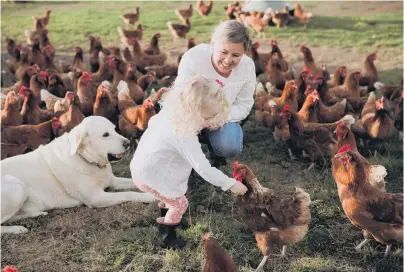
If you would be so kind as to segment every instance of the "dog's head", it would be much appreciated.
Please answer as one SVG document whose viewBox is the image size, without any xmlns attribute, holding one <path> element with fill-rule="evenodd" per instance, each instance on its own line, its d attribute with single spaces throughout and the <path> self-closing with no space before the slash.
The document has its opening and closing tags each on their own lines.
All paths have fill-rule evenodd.
<svg viewBox="0 0 404 272">
<path fill-rule="evenodd" d="M 84 157 L 88 162 L 100 165 L 106 165 L 108 162 L 120 160 L 128 149 L 130 145 L 130 141 L 116 132 L 115 127 L 108 119 L 100 116 L 91 116 L 86 118 L 67 135 L 70 143 L 70 155 L 74 156 L 77 152 Z"/>
</svg>

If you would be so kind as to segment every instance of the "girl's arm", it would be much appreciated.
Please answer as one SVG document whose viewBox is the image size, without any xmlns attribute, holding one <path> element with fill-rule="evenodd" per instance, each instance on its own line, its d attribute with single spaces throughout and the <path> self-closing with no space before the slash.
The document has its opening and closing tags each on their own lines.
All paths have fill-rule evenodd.
<svg viewBox="0 0 404 272">
<path fill-rule="evenodd" d="M 256 82 L 255 67 L 254 69 L 250 69 L 249 74 L 249 81 L 244 84 L 241 90 L 238 94 L 235 101 L 232 106 L 231 109 L 228 121 L 231 122 L 238 122 L 245 119 L 249 114 L 254 103 L 253 95 L 254 93 Z"/>
<path fill-rule="evenodd" d="M 216 168 L 211 166 L 205 155 L 202 151 L 201 146 L 196 136 L 189 139 L 179 142 L 176 146 L 178 151 L 182 156 L 193 168 L 203 179 L 212 184 L 219 187 L 224 191 L 228 190 L 231 187 L 237 182 L 235 179 L 229 177 L 222 172 Z"/>
</svg>

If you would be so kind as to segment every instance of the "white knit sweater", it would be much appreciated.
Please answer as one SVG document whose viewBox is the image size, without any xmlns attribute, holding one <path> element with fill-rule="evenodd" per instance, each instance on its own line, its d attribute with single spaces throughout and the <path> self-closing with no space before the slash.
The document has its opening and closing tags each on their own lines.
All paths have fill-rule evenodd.
<svg viewBox="0 0 404 272">
<path fill-rule="evenodd" d="M 181 196 L 185 194 L 187 189 L 187 184 L 192 168 L 204 179 L 210 183 L 220 187 L 224 190 L 228 189 L 236 183 L 235 179 L 229 177 L 216 168 L 212 167 L 202 151 L 201 146 L 196 135 L 189 138 L 183 138 L 178 136 L 174 131 L 173 126 L 165 116 L 164 107 L 161 112 L 150 119 L 147 129 L 143 135 L 136 150 L 130 165 L 131 174 L 133 179 L 148 186 L 157 191 L 162 195 L 169 198 L 173 198 Z"/>
<path fill-rule="evenodd" d="M 228 102 L 232 105 L 228 121 L 231 122 L 237 122 L 245 119 L 248 115 L 254 103 L 253 96 L 256 82 L 255 67 L 254 63 L 250 57 L 243 55 L 239 63 L 232 71 L 229 77 L 223 77 L 216 72 L 212 64 L 211 59 L 210 44 L 199 44 L 186 52 L 183 56 L 180 63 L 178 71 L 178 75 L 176 79 L 176 83 L 188 80 L 195 75 L 200 75 L 210 79 L 218 79 L 225 84 L 224 85 Z"/>
</svg>

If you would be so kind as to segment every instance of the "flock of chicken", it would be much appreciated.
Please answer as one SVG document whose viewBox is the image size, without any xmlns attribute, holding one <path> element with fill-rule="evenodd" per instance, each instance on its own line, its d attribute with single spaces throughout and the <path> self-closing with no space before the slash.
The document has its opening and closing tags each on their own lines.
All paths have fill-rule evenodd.
<svg viewBox="0 0 404 272">
<path fill-rule="evenodd" d="M 376 52 L 365 58 L 363 70 L 348 71 L 346 66 L 339 66 L 331 77 L 325 66 L 318 67 L 308 46 L 301 46 L 300 50 L 304 58 L 304 69 L 296 75 L 284 58 L 276 41 L 272 39 L 270 53 L 258 53 L 259 42 L 251 44 L 247 54 L 255 63 L 257 76 L 264 74 L 267 81 L 265 85 L 258 83 L 255 94 L 255 116 L 257 122 L 271 129 L 276 140 L 284 141 L 292 160 L 298 156 L 309 157 L 312 163 L 309 170 L 320 160 L 331 157 L 333 174 L 344 211 L 353 224 L 363 230 L 365 239 L 357 248 L 362 247 L 370 238 L 387 245 L 386 254 L 390 251 L 391 243 L 403 239 L 402 194 L 390 194 L 385 191 L 384 178 L 387 174 L 382 165 L 372 165 L 358 152 L 356 140 L 382 140 L 390 136 L 395 126 L 402 135 L 403 123 L 403 81 L 398 85 L 385 85 L 380 82 L 375 64 Z M 72 64 L 60 63 L 58 68 L 54 63 L 55 49 L 49 40 L 47 27 L 51 11 L 41 18 L 33 18 L 34 29 L 25 31 L 28 44 L 17 43 L 11 39 L 6 40 L 7 51 L 13 59 L 7 61 L 7 66 L 17 81 L 14 86 L 2 89 L 1 150 L 1 159 L 24 153 L 50 141 L 77 126 L 86 116 L 97 115 L 106 117 L 117 125 L 121 134 L 133 140 L 139 139 L 146 128 L 149 120 L 158 110 L 157 102 L 167 89 L 163 87 L 156 92 L 150 88 L 155 80 L 160 86 L 169 86 L 175 79 L 181 54 L 174 65 L 164 64 L 168 56 L 159 49 L 159 32 L 154 35 L 148 48 L 142 49 L 139 43 L 144 33 L 140 23 L 135 30 L 117 29 L 125 48 L 121 56 L 119 47 L 103 47 L 99 37 L 89 36 L 90 48 L 89 53 L 90 75 L 83 60 L 83 50 L 77 45 L 74 49 L 75 55 Z M 286 256 L 286 246 L 298 242 L 307 234 L 310 217 L 310 196 L 300 188 L 288 193 L 280 193 L 263 187 L 247 165 L 235 163 L 233 176 L 248 187 L 247 195 L 238 197 L 237 204 L 241 218 L 255 232 L 258 245 L 264 256 L 257 270 L 261 270 L 276 244 L 283 246 L 282 255 Z M 272 23 L 282 27 L 292 14 L 300 23 L 306 23 L 310 15 L 303 12 L 298 4 L 293 11 L 286 10 L 267 17 L 264 13 L 242 13 L 239 2 L 228 5 L 225 12 L 229 19 L 237 19 L 252 27 L 261 34 L 263 30 L 254 26 L 266 21 L 265 26 Z M 235 265 L 224 249 L 208 236 L 205 236 L 206 260 L 204 271 L 235 271 Z M 189 9 L 175 11 L 184 24 L 167 23 L 174 38 L 185 37 L 189 30 L 192 11 L 191 4 Z M 212 8 L 212 1 L 206 4 L 198 0 L 196 8 L 200 15 L 207 16 Z M 134 24 L 139 18 L 139 7 L 136 12 L 121 15 L 125 23 Z M 195 39 L 191 38 L 188 43 L 188 49 L 195 46 Z M 381 98 L 377 99 L 375 92 L 382 93 Z"/>
</svg>

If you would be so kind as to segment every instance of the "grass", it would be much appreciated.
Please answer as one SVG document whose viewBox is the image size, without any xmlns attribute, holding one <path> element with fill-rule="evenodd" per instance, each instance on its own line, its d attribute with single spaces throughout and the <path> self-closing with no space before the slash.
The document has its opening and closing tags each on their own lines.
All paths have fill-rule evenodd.
<svg viewBox="0 0 404 272">
<path fill-rule="evenodd" d="M 148 41 L 154 33 L 159 32 L 163 34 L 162 43 L 172 39 L 166 25 L 168 20 L 179 22 L 173 10 L 179 6 L 186 8 L 189 2 L 177 2 L 173 1 L 157 2 L 128 2 L 110 1 L 108 2 L 61 2 L 20 4 L 2 3 L 2 41 L 6 37 L 11 37 L 20 41 L 25 40 L 24 29 L 32 29 L 32 24 L 31 16 L 41 16 L 48 9 L 52 9 L 51 20 L 49 27 L 51 41 L 59 49 L 67 50 L 76 45 L 83 45 L 83 48 L 88 49 L 87 35 L 91 33 L 102 38 L 105 44 L 119 44 L 119 38 L 116 28 L 124 25 L 120 15 L 138 5 L 141 9 L 141 17 L 139 21 L 144 27 L 144 40 Z M 287 28 L 277 29 L 273 27 L 266 29 L 267 37 L 279 39 L 290 39 L 303 43 L 307 43 L 315 45 L 327 45 L 337 47 L 356 47 L 362 50 L 380 48 L 403 48 L 403 27 L 402 12 L 390 14 L 339 17 L 323 16 L 319 15 L 312 18 L 306 29 L 299 25 L 291 26 Z M 199 42 L 209 41 L 212 29 L 219 20 L 225 19 L 223 9 L 228 2 L 214 2 L 214 7 L 208 19 L 204 20 L 197 13 L 191 20 L 192 27 L 188 37 L 197 37 Z M 312 6 L 317 4 L 311 2 Z"/>
<path fill-rule="evenodd" d="M 187 215 L 192 224 L 191 228 L 180 233 L 188 240 L 187 248 L 180 251 L 163 250 L 158 246 L 157 231 L 153 223 L 158 214 L 157 204 L 147 205 L 132 203 L 97 209 L 82 207 L 50 211 L 48 216 L 24 220 L 19 223 L 30 229 L 30 233 L 23 235 L 2 235 L 1 240 L 2 247 L 1 264 L 16 264 L 21 271 L 50 271 L 67 272 L 74 271 L 107 272 L 111 271 L 162 272 L 201 271 L 204 259 L 201 237 L 208 231 L 223 245 L 235 261 L 241 272 L 245 272 L 257 267 L 262 257 L 255 243 L 254 235 L 241 221 L 235 209 L 234 197 L 207 183 L 197 175 L 190 178 L 190 206 Z M 289 247 L 288 254 L 293 257 L 289 262 L 273 256 L 268 262 L 264 271 L 288 272 L 339 271 L 349 272 L 380 271 L 393 272 L 403 270 L 402 246 L 393 245 L 393 255 L 384 260 L 382 256 L 386 246 L 372 242 L 357 253 L 353 247 L 362 240 L 362 233 L 349 222 L 342 209 L 328 163 L 317 167 L 310 173 L 303 172 L 310 162 L 303 160 L 290 162 L 287 151 L 282 143 L 275 142 L 269 129 L 256 125 L 252 117 L 244 127 L 244 150 L 242 155 L 234 159 L 249 165 L 263 185 L 278 190 L 291 190 L 298 185 L 311 195 L 312 203 L 311 208 L 312 218 L 308 234 L 301 242 Z M 179 2 L 89 2 L 14 4 L 2 3 L 2 39 L 9 36 L 24 41 L 23 30 L 32 27 L 31 15 L 39 16 L 49 8 L 53 10 L 49 27 L 51 41 L 58 50 L 69 50 L 76 44 L 88 49 L 87 35 L 91 33 L 102 38 L 104 43 L 110 45 L 120 43 L 116 27 L 124 25 L 118 15 L 140 4 L 142 14 L 140 22 L 145 26 L 145 42 L 156 32 L 160 31 L 163 35 L 162 43 L 172 40 L 165 24 L 167 20 L 179 21 L 172 11 Z M 339 47 L 355 47 L 366 50 L 402 49 L 402 13 L 366 16 L 346 17 L 316 16 L 305 29 L 301 26 L 293 26 L 279 30 L 275 28 L 267 29 L 267 38 L 290 39 L 298 42 Z M 372 164 L 383 164 L 387 169 L 387 192 L 402 192 L 403 163 L 402 144 L 394 133 L 393 138 L 371 146 L 371 150 L 378 150 L 378 155 L 371 156 L 368 149 L 359 150 Z M 199 42 L 208 41 L 213 27 L 220 20 L 224 18 L 223 11 L 226 2 L 215 2 L 213 12 L 206 20 L 193 17 L 190 36 L 196 36 Z M 380 72 L 381 81 L 394 84 L 402 77 L 402 66 Z M 128 154 L 114 169 L 116 175 L 130 177 L 128 165 L 132 155 Z M 231 176 L 231 160 L 230 164 L 220 169 Z M 180 6 L 186 7 L 187 3 L 181 1 Z"/>
</svg>

